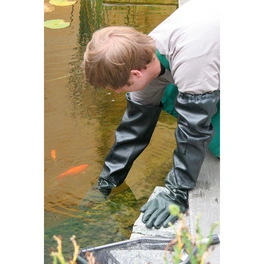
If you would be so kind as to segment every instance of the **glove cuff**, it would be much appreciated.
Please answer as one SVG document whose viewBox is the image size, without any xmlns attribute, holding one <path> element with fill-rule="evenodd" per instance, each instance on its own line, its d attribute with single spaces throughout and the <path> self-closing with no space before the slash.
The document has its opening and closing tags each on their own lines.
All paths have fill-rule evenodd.
<svg viewBox="0 0 264 264">
<path fill-rule="evenodd" d="M 168 188 L 169 192 L 163 192 L 159 194 L 164 197 L 164 196 L 167 197 L 180 207 L 181 211 L 181 212 L 185 213 L 189 206 L 188 205 L 188 190 L 178 189 L 173 189 L 173 191 L 169 189 Z"/>
<path fill-rule="evenodd" d="M 112 188 L 116 187 L 115 185 L 111 183 L 104 179 L 100 178 L 99 178 L 97 187 L 96 187 L 100 192 L 106 196 L 108 196 L 110 193 L 112 189 Z"/>
</svg>

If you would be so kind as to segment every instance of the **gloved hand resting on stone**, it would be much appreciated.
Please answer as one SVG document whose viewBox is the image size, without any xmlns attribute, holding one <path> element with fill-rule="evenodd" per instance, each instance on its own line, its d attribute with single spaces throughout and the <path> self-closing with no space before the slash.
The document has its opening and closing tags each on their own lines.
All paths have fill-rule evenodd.
<svg viewBox="0 0 264 264">
<path fill-rule="evenodd" d="M 168 193 L 163 191 L 160 193 L 152 200 L 143 205 L 140 210 L 144 214 L 142 218 L 142 222 L 145 223 L 147 228 L 151 228 L 153 227 L 157 229 L 161 228 L 161 226 L 165 227 L 165 228 L 169 226 L 169 222 L 173 223 L 179 218 L 170 214 L 169 207 L 170 204 L 175 204 L 179 206 L 181 213 L 185 213 L 187 208 L 186 200 L 188 202 L 188 191 L 184 190 L 177 189 L 175 193 L 170 192 Z"/>
</svg>

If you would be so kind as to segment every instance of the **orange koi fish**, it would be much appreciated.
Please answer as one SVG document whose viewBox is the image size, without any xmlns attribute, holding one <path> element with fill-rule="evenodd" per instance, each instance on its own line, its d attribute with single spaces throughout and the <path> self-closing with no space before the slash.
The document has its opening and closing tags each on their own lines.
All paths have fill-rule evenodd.
<svg viewBox="0 0 264 264">
<path fill-rule="evenodd" d="M 53 150 L 51 150 L 51 156 L 55 162 L 56 158 L 56 152 L 53 148 Z"/>
<path fill-rule="evenodd" d="M 55 165 L 57 165 L 56 162 L 56 152 L 53 148 L 53 150 L 51 150 L 51 157 L 53 158 Z"/>
<path fill-rule="evenodd" d="M 75 175 L 82 172 L 87 168 L 88 164 L 84 164 L 82 165 L 76 166 L 69 169 L 63 173 L 61 173 L 58 177 L 58 179 L 60 179 L 65 176 L 74 175 Z"/>
</svg>

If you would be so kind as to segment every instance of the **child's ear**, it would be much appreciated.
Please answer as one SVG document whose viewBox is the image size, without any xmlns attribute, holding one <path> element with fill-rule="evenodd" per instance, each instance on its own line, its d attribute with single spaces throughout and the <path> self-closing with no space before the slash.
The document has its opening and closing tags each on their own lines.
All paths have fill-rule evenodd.
<svg viewBox="0 0 264 264">
<path fill-rule="evenodd" d="M 139 70 L 131 70 L 131 74 L 137 76 L 137 77 L 141 77 L 142 75 L 141 71 Z"/>
</svg>

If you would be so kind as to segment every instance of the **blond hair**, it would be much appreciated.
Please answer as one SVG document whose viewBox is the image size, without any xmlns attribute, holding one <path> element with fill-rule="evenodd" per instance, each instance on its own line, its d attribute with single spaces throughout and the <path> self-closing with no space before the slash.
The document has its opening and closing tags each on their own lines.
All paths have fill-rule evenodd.
<svg viewBox="0 0 264 264">
<path fill-rule="evenodd" d="M 110 26 L 96 31 L 87 45 L 82 64 L 85 72 L 86 81 L 94 86 L 103 87 L 107 86 L 113 89 L 117 89 L 126 85 L 130 76 L 130 71 L 134 69 L 138 70 L 145 69 L 147 64 L 150 63 L 155 53 L 155 49 L 154 40 L 149 36 L 139 32 L 132 27 L 122 26 Z"/>
</svg>

